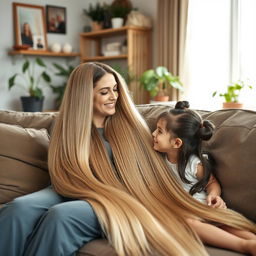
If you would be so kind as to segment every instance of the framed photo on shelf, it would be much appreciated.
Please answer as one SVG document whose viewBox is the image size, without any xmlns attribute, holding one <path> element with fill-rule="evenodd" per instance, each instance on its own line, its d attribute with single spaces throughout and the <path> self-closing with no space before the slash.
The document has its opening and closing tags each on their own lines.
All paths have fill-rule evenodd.
<svg viewBox="0 0 256 256">
<path fill-rule="evenodd" d="M 42 6 L 33 5 L 20 3 L 13 3 L 14 30 L 15 34 L 15 43 L 16 47 L 32 49 L 37 50 L 47 50 L 46 24 L 44 7 Z"/>
<path fill-rule="evenodd" d="M 46 8 L 46 12 L 47 28 L 47 32 L 50 33 L 66 34 L 66 21 L 66 8 L 64 7 L 55 6 L 47 5 Z"/>
</svg>

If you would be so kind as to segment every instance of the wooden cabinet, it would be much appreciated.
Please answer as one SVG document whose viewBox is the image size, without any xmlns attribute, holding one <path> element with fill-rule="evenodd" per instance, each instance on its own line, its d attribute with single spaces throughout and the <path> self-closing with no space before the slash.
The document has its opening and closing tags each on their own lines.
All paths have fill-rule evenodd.
<svg viewBox="0 0 256 256">
<path fill-rule="evenodd" d="M 149 96 L 147 92 L 143 89 L 141 87 L 138 81 L 139 76 L 146 70 L 151 67 L 151 28 L 125 26 L 120 28 L 114 29 L 106 29 L 98 31 L 94 31 L 80 34 L 80 54 L 81 62 L 99 61 L 111 65 L 111 64 L 121 60 L 135 77 L 136 79 L 128 85 L 132 96 L 135 103 L 138 104 L 149 103 Z M 127 53 L 113 56 L 103 56 L 102 51 L 104 44 L 104 40 L 120 40 L 120 36 L 127 41 Z"/>
</svg>

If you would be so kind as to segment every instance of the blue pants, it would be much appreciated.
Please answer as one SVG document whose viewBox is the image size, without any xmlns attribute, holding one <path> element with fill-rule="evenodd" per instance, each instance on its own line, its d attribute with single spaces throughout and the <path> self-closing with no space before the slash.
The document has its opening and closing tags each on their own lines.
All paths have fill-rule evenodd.
<svg viewBox="0 0 256 256">
<path fill-rule="evenodd" d="M 13 201 L 5 205 L 0 211 L 0 249 L 1 255 L 8 256 L 44 256 L 48 255 L 61 256 L 68 256 L 75 255 L 76 251 L 86 243 L 93 239 L 101 237 L 102 235 L 101 229 L 96 216 L 90 204 L 85 201 L 79 200 L 70 200 L 59 195 L 50 187 L 40 191 L 14 199 Z"/>
</svg>

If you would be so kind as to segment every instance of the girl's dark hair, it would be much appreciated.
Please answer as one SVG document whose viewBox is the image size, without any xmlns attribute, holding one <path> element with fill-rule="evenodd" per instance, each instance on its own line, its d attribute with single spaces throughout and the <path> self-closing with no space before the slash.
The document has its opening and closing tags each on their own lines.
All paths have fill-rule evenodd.
<svg viewBox="0 0 256 256">
<path fill-rule="evenodd" d="M 204 170 L 204 177 L 191 187 L 190 192 L 191 195 L 204 190 L 210 178 L 211 174 L 214 170 L 214 162 L 210 154 L 203 153 L 201 148 L 202 140 L 208 140 L 212 137 L 214 129 L 214 125 L 210 121 L 206 120 L 202 120 L 201 116 L 195 111 L 189 110 L 189 101 L 180 101 L 176 103 L 175 108 L 161 114 L 160 115 L 157 120 L 162 119 L 166 120 L 166 130 L 171 132 L 179 138 L 182 139 L 183 143 L 180 149 L 178 157 L 178 172 L 181 180 L 189 185 L 190 181 L 185 177 L 185 170 L 190 156 L 194 155 L 198 156 L 202 163 Z"/>
</svg>

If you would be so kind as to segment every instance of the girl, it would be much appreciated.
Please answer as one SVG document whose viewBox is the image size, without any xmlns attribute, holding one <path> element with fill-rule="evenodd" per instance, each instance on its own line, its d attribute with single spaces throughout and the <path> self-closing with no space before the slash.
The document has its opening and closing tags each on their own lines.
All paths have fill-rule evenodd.
<svg viewBox="0 0 256 256">
<path fill-rule="evenodd" d="M 189 110 L 185 112 L 184 109 L 189 109 L 189 103 L 186 101 L 178 101 L 174 109 L 170 113 L 166 112 L 162 113 L 158 118 L 158 129 L 153 133 L 154 141 L 154 149 L 160 152 L 166 153 L 166 163 L 174 173 L 178 179 L 182 184 L 183 188 L 197 200 L 210 206 L 216 208 L 226 208 L 225 202 L 220 198 L 221 190 L 220 185 L 212 174 L 214 168 L 212 159 L 209 154 L 207 156 L 203 156 L 199 151 L 201 147 L 201 141 L 203 139 L 207 140 L 211 138 L 214 128 L 213 124 L 207 120 L 203 123 L 197 113 Z M 182 117 L 178 123 L 174 125 L 173 116 L 179 115 L 183 113 Z M 204 129 L 200 129 L 205 133 L 201 134 L 201 139 L 200 140 L 199 136 L 195 137 L 198 127 L 201 128 L 204 124 Z M 156 137 L 157 134 L 162 134 L 162 127 L 167 129 L 168 132 L 163 136 Z M 173 138 L 170 142 L 165 136 Z M 172 133 L 177 134 L 177 136 L 172 135 Z M 188 113 L 187 116 L 183 114 Z M 170 131 L 174 128 L 173 132 Z"/>
<path fill-rule="evenodd" d="M 168 166 L 185 190 L 196 199 L 202 203 L 206 203 L 212 207 L 217 208 L 226 208 L 224 201 L 220 198 L 221 190 L 219 184 L 212 174 L 213 166 L 210 160 L 210 155 L 206 156 L 202 154 L 201 147 L 202 140 L 208 140 L 212 137 L 214 128 L 213 124 L 207 120 L 203 120 L 195 111 L 189 110 L 189 103 L 186 101 L 178 101 L 175 108 L 161 114 L 157 119 L 157 127 L 153 134 L 153 148 L 157 151 L 165 154 L 165 159 Z M 198 220 L 193 218 L 188 218 L 187 222 L 197 233 L 203 242 L 216 246 L 234 250 L 240 252 L 250 253 L 256 256 L 256 238 L 255 234 L 244 230 L 240 230 L 222 225 L 218 227 Z"/>
</svg>

